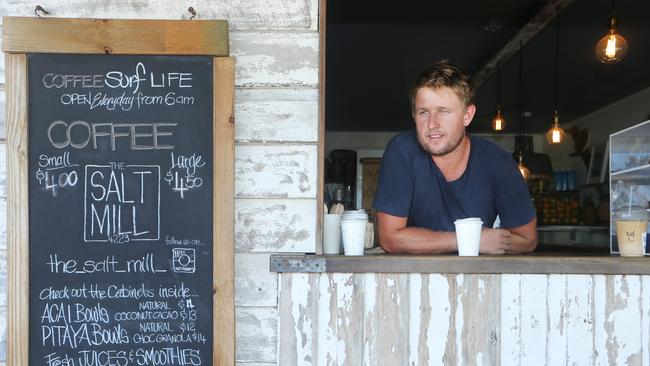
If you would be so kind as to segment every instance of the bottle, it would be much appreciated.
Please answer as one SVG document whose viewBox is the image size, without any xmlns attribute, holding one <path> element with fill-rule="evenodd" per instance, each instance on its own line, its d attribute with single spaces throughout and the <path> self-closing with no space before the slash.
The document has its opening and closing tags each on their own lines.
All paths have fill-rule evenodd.
<svg viewBox="0 0 650 366">
<path fill-rule="evenodd" d="M 352 186 L 349 185 L 345 186 L 344 199 L 344 206 L 346 210 L 354 210 L 355 208 L 352 197 L 352 192 L 351 187 Z"/>
<path fill-rule="evenodd" d="M 335 192 L 333 201 L 332 205 L 330 209 L 330 213 L 335 214 L 342 214 L 345 208 L 344 201 L 344 191 L 342 188 L 338 188 Z"/>
</svg>

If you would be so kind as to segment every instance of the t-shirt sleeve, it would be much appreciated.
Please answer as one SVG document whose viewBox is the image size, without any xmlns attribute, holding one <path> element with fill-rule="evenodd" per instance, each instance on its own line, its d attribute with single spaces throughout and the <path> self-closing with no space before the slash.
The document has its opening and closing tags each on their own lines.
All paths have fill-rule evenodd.
<svg viewBox="0 0 650 366">
<path fill-rule="evenodd" d="M 373 208 L 379 211 L 395 216 L 404 217 L 408 217 L 413 193 L 413 187 L 412 164 L 405 149 L 401 148 L 397 141 L 393 140 L 387 145 L 382 158 L 378 183 L 373 204 Z"/>
<path fill-rule="evenodd" d="M 510 158 L 501 170 L 503 173 L 496 178 L 495 195 L 497 213 L 501 221 L 501 227 L 506 228 L 514 228 L 529 223 L 536 215 L 534 207 L 531 200 L 527 185 L 513 160 Z"/>
</svg>

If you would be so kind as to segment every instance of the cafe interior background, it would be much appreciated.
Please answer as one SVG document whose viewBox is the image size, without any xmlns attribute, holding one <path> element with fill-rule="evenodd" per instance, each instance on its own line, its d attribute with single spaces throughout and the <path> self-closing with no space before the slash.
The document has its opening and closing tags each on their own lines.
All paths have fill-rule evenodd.
<svg viewBox="0 0 650 366">
<path fill-rule="evenodd" d="M 645 16 L 650 10 L 650 2 L 593 0 L 547 2 L 510 0 L 473 2 L 432 2 L 404 1 L 397 7 L 386 1 L 344 3 L 330 0 L 327 7 L 326 68 L 326 127 L 325 198 L 327 202 L 343 200 L 351 207 L 370 208 L 379 161 L 385 144 L 397 132 L 413 127 L 408 96 L 409 87 L 420 72 L 436 61 L 446 58 L 471 74 L 476 87 L 477 113 L 467 132 L 489 138 L 512 153 L 516 162 L 521 152 L 523 165 L 527 168 L 529 187 L 537 208 L 541 244 L 568 244 L 564 249 L 587 247 L 609 249 L 609 134 L 650 119 L 650 27 Z M 628 43 L 624 56 L 620 57 L 621 50 L 610 61 L 606 55 L 607 42 L 598 42 L 610 33 L 613 16 L 616 33 Z M 556 110 L 558 124 L 565 133 L 560 143 L 549 144 L 546 134 L 554 126 Z M 638 187 L 635 200 L 647 206 L 650 195 L 646 187 Z M 497 113 L 502 117 L 501 130 L 494 130 Z M 639 151 L 639 159 L 650 149 L 647 145 Z"/>
</svg>

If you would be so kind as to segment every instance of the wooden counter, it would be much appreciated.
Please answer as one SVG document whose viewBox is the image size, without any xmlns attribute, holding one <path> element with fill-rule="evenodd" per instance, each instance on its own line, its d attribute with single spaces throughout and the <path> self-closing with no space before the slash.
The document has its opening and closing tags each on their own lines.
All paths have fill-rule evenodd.
<svg viewBox="0 0 650 366">
<path fill-rule="evenodd" d="M 606 254 L 560 253 L 541 252 L 529 255 L 486 256 L 463 258 L 453 255 L 366 255 L 362 257 L 307 255 L 272 255 L 271 270 L 279 273 L 279 314 L 282 333 L 279 343 L 279 364 L 284 365 L 540 365 L 650 365 L 650 258 L 623 258 Z"/>
<path fill-rule="evenodd" d="M 481 255 L 477 257 L 460 257 L 456 255 L 398 255 L 374 254 L 362 256 L 322 255 L 271 255 L 270 268 L 273 272 L 330 273 L 419 273 L 466 274 L 561 274 L 650 275 L 650 257 L 621 257 L 595 252 L 587 255 L 583 253 L 555 253 L 542 252 L 522 255 Z"/>
</svg>

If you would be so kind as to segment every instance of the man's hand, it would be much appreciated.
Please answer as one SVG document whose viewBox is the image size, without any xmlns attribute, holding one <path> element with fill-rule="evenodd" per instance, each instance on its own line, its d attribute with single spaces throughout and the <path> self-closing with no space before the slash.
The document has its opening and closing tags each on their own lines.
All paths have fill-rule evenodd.
<svg viewBox="0 0 650 366">
<path fill-rule="evenodd" d="M 503 254 L 511 250 L 511 232 L 505 229 L 483 228 L 481 233 L 480 248 L 480 253 L 487 254 Z"/>
<path fill-rule="evenodd" d="M 480 253 L 489 254 L 520 253 L 532 252 L 536 248 L 538 241 L 536 223 L 535 218 L 527 224 L 515 228 L 501 229 L 483 228 L 481 234 Z"/>
</svg>

